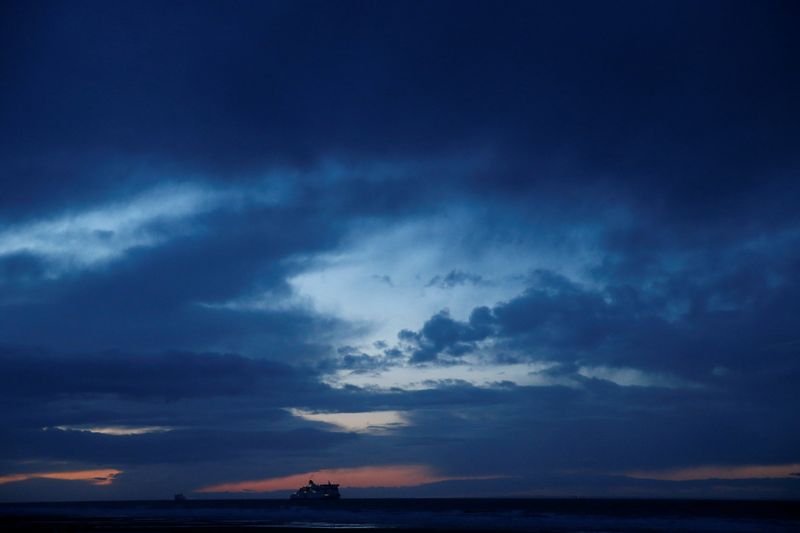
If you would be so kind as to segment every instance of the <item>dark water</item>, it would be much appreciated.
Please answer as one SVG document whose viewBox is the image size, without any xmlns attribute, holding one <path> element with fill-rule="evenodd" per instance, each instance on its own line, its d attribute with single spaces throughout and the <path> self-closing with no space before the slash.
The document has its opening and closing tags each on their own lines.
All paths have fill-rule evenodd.
<svg viewBox="0 0 800 533">
<path fill-rule="evenodd" d="M 566 533 L 579 532 L 750 532 L 769 533 L 800 532 L 800 502 L 753 501 L 628 500 L 494 499 L 347 499 L 336 502 L 311 502 L 293 503 L 281 500 L 226 500 L 51 503 L 0 504 L 0 531 L 57 532 L 202 532 L 241 531 L 260 529 L 272 532 L 331 528 L 347 530 L 438 531 L 518 531 Z"/>
</svg>

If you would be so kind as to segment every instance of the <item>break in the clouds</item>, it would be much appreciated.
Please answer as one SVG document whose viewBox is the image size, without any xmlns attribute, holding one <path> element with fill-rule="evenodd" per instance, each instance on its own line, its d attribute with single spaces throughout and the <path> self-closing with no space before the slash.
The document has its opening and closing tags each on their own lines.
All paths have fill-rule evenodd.
<svg viewBox="0 0 800 533">
<path fill-rule="evenodd" d="M 309 2 L 156 4 L 86 2 L 4 3 L 1 9 L 0 132 L 0 500 L 133 498 L 291 490 L 309 475 L 329 476 L 355 495 L 560 495 L 797 497 L 800 435 L 796 421 L 800 372 L 800 245 L 798 132 L 797 7 L 788 3 L 556 4 L 438 2 L 431 5 Z"/>
<path fill-rule="evenodd" d="M 0 235 L 0 257 L 23 255 L 38 256 L 54 264 L 55 268 L 84 267 L 118 258 L 130 248 L 155 246 L 167 240 L 161 229 L 214 206 L 214 196 L 196 188 L 177 185 L 149 191 L 131 199 L 93 207 L 81 212 L 60 214 L 43 219 L 10 226 Z"/>
</svg>

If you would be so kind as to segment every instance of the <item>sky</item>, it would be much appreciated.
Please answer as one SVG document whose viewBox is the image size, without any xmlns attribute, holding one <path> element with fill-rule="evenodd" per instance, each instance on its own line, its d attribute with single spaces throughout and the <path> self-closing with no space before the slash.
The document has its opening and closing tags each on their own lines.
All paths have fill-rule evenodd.
<svg viewBox="0 0 800 533">
<path fill-rule="evenodd" d="M 800 90 L 798 4 L 791 2 L 543 2 L 179 1 L 95 2 L 55 1 L 0 3 L 0 501 L 119 499 L 285 497 L 310 478 L 341 483 L 343 497 L 530 496 L 756 498 L 800 498 Z"/>
</svg>

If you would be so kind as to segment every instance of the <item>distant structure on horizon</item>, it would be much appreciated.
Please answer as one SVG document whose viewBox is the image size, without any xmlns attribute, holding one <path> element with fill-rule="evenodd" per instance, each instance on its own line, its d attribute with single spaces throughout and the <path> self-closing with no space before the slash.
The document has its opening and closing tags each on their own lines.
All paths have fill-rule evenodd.
<svg viewBox="0 0 800 533">
<path fill-rule="evenodd" d="M 312 481 L 314 480 L 309 480 L 308 484 L 300 488 L 294 493 L 290 495 L 290 499 L 295 500 L 337 500 L 341 498 L 338 488 L 340 484 L 333 484 L 329 482 L 325 484 L 317 484 Z"/>
</svg>

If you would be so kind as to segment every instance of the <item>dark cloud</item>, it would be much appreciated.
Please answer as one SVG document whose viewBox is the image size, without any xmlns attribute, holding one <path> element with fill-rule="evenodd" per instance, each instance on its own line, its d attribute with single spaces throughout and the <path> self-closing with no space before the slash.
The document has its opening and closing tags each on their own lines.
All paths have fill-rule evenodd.
<svg viewBox="0 0 800 533">
<path fill-rule="evenodd" d="M 745 205 L 752 190 L 769 190 L 780 175 L 798 163 L 788 140 L 796 137 L 798 106 L 793 96 L 800 81 L 792 65 L 798 45 L 790 24 L 795 7 L 783 3 L 645 6 L 628 2 L 608 9 L 580 2 L 568 7 L 512 3 L 501 9 L 443 2 L 425 9 L 355 2 L 347 10 L 321 2 L 264 4 L 241 2 L 225 10 L 204 1 L 165 9 L 155 2 L 121 7 L 88 2 L 49 4 L 46 8 L 14 3 L 5 7 L 3 75 L 4 160 L 14 184 L 3 196 L 10 208 L 29 208 L 40 202 L 72 201 L 111 186 L 103 172 L 92 171 L 98 159 L 124 161 L 132 157 L 231 175 L 246 175 L 274 162 L 305 164 L 325 156 L 419 156 L 489 150 L 512 162 L 477 176 L 472 183 L 482 193 L 552 192 L 554 174 L 568 175 L 575 190 L 622 189 L 628 198 L 703 218 Z M 349 198 L 376 199 L 363 182 Z M 404 195 L 414 187 L 388 185 Z M 46 201 L 39 192 L 45 187 L 54 191 Z M 383 184 L 372 188 L 380 197 L 388 188 Z M 76 177 L 88 186 L 74 187 Z"/>
<path fill-rule="evenodd" d="M 40 258 L 30 253 L 17 253 L 9 255 L 0 258 L 0 285 L 6 294 L 12 294 L 16 291 L 21 293 L 20 288 L 27 289 L 33 283 L 41 280 L 46 273 L 46 266 Z"/>
<path fill-rule="evenodd" d="M 372 372 L 386 369 L 390 364 L 390 358 L 386 356 L 375 356 L 367 354 L 356 348 L 351 346 L 341 346 L 336 350 L 339 357 L 337 361 L 329 361 L 331 371 L 335 368 L 345 369 L 359 373 Z"/>
<path fill-rule="evenodd" d="M 180 429 L 157 433 L 123 436 L 97 434 L 84 431 L 51 429 L 47 430 L 7 431 L 3 439 L 3 461 L 35 459 L 45 461 L 71 461 L 81 463 L 107 464 L 125 467 L 129 465 L 191 463 L 201 461 L 227 461 L 246 453 L 262 452 L 281 453 L 323 451 L 355 438 L 353 434 L 327 432 L 308 428 L 286 431 L 214 429 Z"/>
<path fill-rule="evenodd" d="M 544 470 L 560 464 L 562 468 L 590 469 L 665 468 L 667 464 L 743 464 L 749 456 L 754 464 L 793 463 L 791 447 L 799 436 L 790 428 L 796 397 L 794 390 L 800 371 L 790 354 L 796 351 L 796 332 L 800 323 L 796 303 L 797 285 L 783 268 L 795 262 L 786 260 L 787 250 L 770 250 L 758 260 L 771 268 L 751 270 L 746 262 L 723 266 L 700 277 L 677 271 L 651 286 L 609 285 L 604 288 L 588 287 L 549 272 L 535 272 L 524 294 L 490 308 L 477 308 L 469 322 L 454 321 L 445 315 L 435 315 L 420 332 L 405 332 L 404 339 L 426 344 L 425 360 L 448 364 L 451 348 L 462 342 L 457 332 L 469 331 L 479 311 L 490 328 L 483 339 L 502 352 L 498 361 L 508 362 L 507 352 L 515 354 L 512 363 L 534 360 L 558 363 L 540 374 L 558 380 L 571 379 L 576 389 L 563 389 L 555 405 L 541 401 L 552 387 L 515 389 L 512 409 L 502 410 L 511 420 L 499 415 L 500 409 L 488 408 L 482 423 L 499 423 L 483 445 L 470 439 L 472 449 L 480 449 L 487 466 L 506 461 Z M 681 384 L 667 381 L 638 381 L 634 387 L 616 385 L 601 377 L 585 378 L 580 368 L 633 368 L 653 376 L 674 376 L 685 381 Z M 516 439 L 546 455 L 542 465 L 507 443 Z M 427 337 L 426 331 L 451 331 L 450 335 Z M 537 428 L 520 434 L 519 427 Z M 492 451 L 503 448 L 503 458 Z M 443 422 L 437 417 L 435 425 L 441 429 Z M 447 328 L 432 327 L 446 321 Z M 771 278 L 770 271 L 782 273 Z"/>
<path fill-rule="evenodd" d="M 579 284 L 551 272 L 535 272 L 530 287 L 521 295 L 490 308 L 475 308 L 468 322 L 455 321 L 445 312 L 433 316 L 419 332 L 402 332 L 401 340 L 418 344 L 420 348 L 414 355 L 415 360 L 431 361 L 441 356 L 461 354 L 472 346 L 471 342 L 492 338 L 496 345 L 531 359 L 560 361 L 565 364 L 574 364 L 640 368 L 650 371 L 673 373 L 700 382 L 724 378 L 713 373 L 715 368 L 751 376 L 757 363 L 760 373 L 769 373 L 771 364 L 785 372 L 789 368 L 779 346 L 791 351 L 800 319 L 794 301 L 798 288 L 786 269 L 795 262 L 786 260 L 784 250 L 776 261 L 769 260 L 773 250 L 755 262 L 768 268 L 753 269 L 747 261 L 712 270 L 691 265 L 688 271 L 662 272 L 663 278 L 651 285 L 642 287 L 612 283 L 600 289 Z"/>
<path fill-rule="evenodd" d="M 124 398 L 174 400 L 185 398 L 253 394 L 257 391 L 262 394 L 279 394 L 288 390 L 295 390 L 303 384 L 307 387 L 314 382 L 293 367 L 286 364 L 228 354 L 173 352 L 152 355 L 120 353 L 58 354 L 4 346 L 0 351 L 0 363 L 4 371 L 0 379 L 4 397 L 57 398 L 74 395 L 116 395 Z"/>
<path fill-rule="evenodd" d="M 322 225 L 318 212 L 303 208 L 255 209 L 214 213 L 188 220 L 194 232 L 186 236 L 168 227 L 169 246 L 135 247 L 124 253 L 124 260 L 68 272 L 55 278 L 42 268 L 42 261 L 27 255 L 18 255 L 4 261 L 4 271 L 20 280 L 5 291 L 0 329 L 6 342 L 37 344 L 42 342 L 40 331 L 47 327 L 47 345 L 60 349 L 91 350 L 105 349 L 140 350 L 187 349 L 200 351 L 208 348 L 243 351 L 281 358 L 289 356 L 300 358 L 324 352 L 326 348 L 306 335 L 313 330 L 319 331 L 318 341 L 325 338 L 324 332 L 347 326 L 335 319 L 301 309 L 276 310 L 225 305 L 240 298 L 265 293 L 275 302 L 292 294 L 285 281 L 290 272 L 300 267 L 289 261 L 293 254 L 330 247 L 336 242 L 337 228 L 331 224 Z M 256 342 L 253 337 L 271 338 L 270 343 Z"/>
<path fill-rule="evenodd" d="M 443 310 L 429 319 L 417 333 L 406 330 L 400 332 L 399 339 L 404 342 L 412 344 L 416 346 L 411 358 L 411 362 L 420 363 L 432 361 L 440 355 L 459 357 L 473 350 L 476 342 L 481 341 L 491 334 L 492 320 L 489 308 L 481 307 L 473 310 L 468 322 L 460 322 L 451 318 L 448 310 Z"/>
<path fill-rule="evenodd" d="M 479 275 L 461 271 L 459 270 L 453 270 L 444 276 L 438 275 L 433 277 L 426 285 L 426 287 L 437 287 L 445 289 L 467 284 L 476 285 L 484 282 L 483 277 Z"/>
<path fill-rule="evenodd" d="M 373 279 L 374 279 L 379 282 L 384 283 L 390 287 L 394 286 L 390 276 L 386 275 L 373 275 Z"/>
<path fill-rule="evenodd" d="M 0 355 L 1 378 L 0 407 L 4 410 L 0 470 L 14 472 L 40 469 L 50 463 L 63 470 L 63 464 L 113 466 L 127 470 L 138 465 L 171 465 L 234 461 L 253 454 L 316 455 L 356 438 L 352 433 L 330 433 L 299 422 L 284 409 L 291 407 L 319 408 L 329 405 L 336 392 L 319 382 L 319 376 L 310 368 L 228 354 L 177 352 L 154 354 L 102 353 L 64 354 L 5 346 Z M 145 428 L 145 434 L 110 434 L 102 432 L 135 430 Z"/>
</svg>

